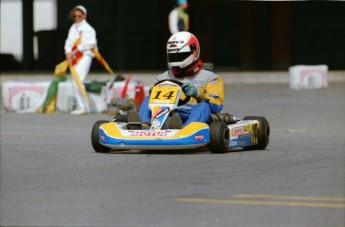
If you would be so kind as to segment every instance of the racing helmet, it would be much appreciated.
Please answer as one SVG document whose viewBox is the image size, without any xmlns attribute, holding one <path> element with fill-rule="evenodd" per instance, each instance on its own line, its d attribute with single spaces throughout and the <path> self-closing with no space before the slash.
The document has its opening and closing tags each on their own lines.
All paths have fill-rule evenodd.
<svg viewBox="0 0 345 227">
<path fill-rule="evenodd" d="M 168 63 L 169 67 L 177 69 L 184 69 L 191 65 L 199 59 L 200 52 L 200 48 L 199 43 L 197 39 L 194 35 L 189 32 L 182 31 L 184 32 L 179 32 L 172 35 L 169 39 L 167 43 L 167 55 Z"/>
</svg>

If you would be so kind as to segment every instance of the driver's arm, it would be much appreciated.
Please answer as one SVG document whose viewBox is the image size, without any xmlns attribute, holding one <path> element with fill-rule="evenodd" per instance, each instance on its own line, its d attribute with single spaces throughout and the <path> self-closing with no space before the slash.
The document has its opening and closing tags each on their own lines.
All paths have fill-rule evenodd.
<svg viewBox="0 0 345 227">
<path fill-rule="evenodd" d="M 210 104 L 211 110 L 212 113 L 216 113 L 222 110 L 223 106 L 224 96 L 224 88 L 222 79 L 218 76 L 217 78 L 208 82 L 205 87 L 200 90 L 200 97 L 196 100 L 199 102 L 203 100 L 204 99 L 208 99 Z"/>
</svg>

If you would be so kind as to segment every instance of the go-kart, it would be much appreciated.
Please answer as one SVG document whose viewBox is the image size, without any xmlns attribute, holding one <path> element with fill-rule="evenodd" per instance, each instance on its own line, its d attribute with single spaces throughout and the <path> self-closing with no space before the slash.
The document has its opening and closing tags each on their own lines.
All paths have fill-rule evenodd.
<svg viewBox="0 0 345 227">
<path fill-rule="evenodd" d="M 109 152 L 113 150 L 186 150 L 203 148 L 207 148 L 213 153 L 223 153 L 243 148 L 252 150 L 261 149 L 265 149 L 269 142 L 270 132 L 270 127 L 268 122 L 264 117 L 254 116 L 245 117 L 241 120 L 228 113 L 213 114 L 210 117 L 210 124 L 199 122 L 193 122 L 179 129 L 175 129 L 169 128 L 169 121 L 172 115 L 179 106 L 183 105 L 189 101 L 190 97 L 185 95 L 181 87 L 182 83 L 174 80 L 164 80 L 156 83 L 151 89 L 149 101 L 149 107 L 152 112 L 151 121 L 151 125 L 149 129 L 141 129 L 141 122 L 128 122 L 128 115 L 116 115 L 112 121 L 99 120 L 93 126 L 91 136 L 92 146 L 96 152 Z M 133 129 L 133 125 L 139 126 L 138 129 Z"/>
</svg>

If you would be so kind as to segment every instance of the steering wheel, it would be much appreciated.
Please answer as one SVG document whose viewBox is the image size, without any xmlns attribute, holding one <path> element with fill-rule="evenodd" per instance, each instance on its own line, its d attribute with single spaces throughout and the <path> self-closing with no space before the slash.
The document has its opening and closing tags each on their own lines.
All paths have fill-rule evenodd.
<svg viewBox="0 0 345 227">
<path fill-rule="evenodd" d="M 171 79 L 164 79 L 166 80 L 162 80 L 155 83 L 154 86 L 155 86 L 164 82 L 168 81 L 176 84 L 180 86 L 181 87 L 182 85 L 183 83 L 179 81 Z M 182 99 L 179 100 L 178 105 L 179 106 L 183 105 L 189 102 L 191 97 L 186 95 L 182 89 L 182 87 L 181 89 L 183 93 L 186 97 L 186 98 L 182 100 Z"/>
</svg>

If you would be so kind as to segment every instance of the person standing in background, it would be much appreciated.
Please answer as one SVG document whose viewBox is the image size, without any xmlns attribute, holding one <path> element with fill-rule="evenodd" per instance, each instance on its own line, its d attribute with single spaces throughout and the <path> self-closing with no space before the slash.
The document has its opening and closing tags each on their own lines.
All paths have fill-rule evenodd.
<svg viewBox="0 0 345 227">
<path fill-rule="evenodd" d="M 186 11 L 188 7 L 188 5 L 187 0 L 177 0 L 177 5 L 179 6 L 175 8 L 170 12 L 169 17 L 169 27 L 171 34 L 174 34 L 181 31 L 188 31 L 189 29 L 189 16 L 187 12 Z"/>
<path fill-rule="evenodd" d="M 91 66 L 93 56 L 94 58 L 93 49 L 97 49 L 97 45 L 96 32 L 94 28 L 86 21 L 87 11 L 85 7 L 81 5 L 78 5 L 73 8 L 71 12 L 71 16 L 74 20 L 74 24 L 70 27 L 64 48 L 65 50 L 66 59 L 75 69 L 81 82 L 83 82 L 87 76 Z M 71 114 L 88 114 L 90 111 L 90 107 L 78 88 L 75 80 L 73 84 L 76 95 L 76 109 L 71 112 Z"/>
</svg>

